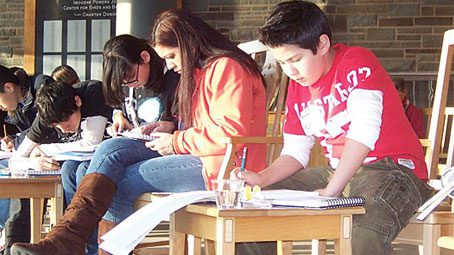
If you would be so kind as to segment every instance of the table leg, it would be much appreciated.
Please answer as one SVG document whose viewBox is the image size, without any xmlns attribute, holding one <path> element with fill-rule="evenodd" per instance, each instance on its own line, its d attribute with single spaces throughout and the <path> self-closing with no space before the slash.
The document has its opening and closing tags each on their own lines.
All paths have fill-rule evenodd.
<svg viewBox="0 0 454 255">
<path fill-rule="evenodd" d="M 423 224 L 423 254 L 439 255 L 440 253 L 440 248 L 437 244 L 437 240 L 441 235 L 441 225 L 437 224 Z"/>
<path fill-rule="evenodd" d="M 340 235 L 339 239 L 335 239 L 335 254 L 351 254 L 352 252 L 351 242 L 352 232 L 352 216 L 350 215 L 341 215 L 340 218 Z"/>
<path fill-rule="evenodd" d="M 234 231 L 235 220 L 231 218 L 219 218 L 217 219 L 216 248 L 216 255 L 234 255 L 235 253 L 235 229 Z"/>
<path fill-rule="evenodd" d="M 170 238 L 169 247 L 169 255 L 183 255 L 185 254 L 186 244 L 185 239 L 186 241 L 186 236 L 184 233 L 176 231 L 175 228 L 175 213 L 172 213 L 170 217 L 170 223 L 169 221 L 170 226 L 169 231 L 169 240 Z"/>
<path fill-rule="evenodd" d="M 291 241 L 277 241 L 277 254 L 280 255 L 291 255 L 293 251 L 293 242 Z"/>
<path fill-rule="evenodd" d="M 52 208 L 50 218 L 50 223 L 52 228 L 63 214 L 63 196 L 62 185 L 60 184 L 56 184 L 55 189 L 56 189 L 55 194 L 57 195 L 53 198 L 51 198 L 51 206 Z"/>
<path fill-rule="evenodd" d="M 40 198 L 39 199 L 35 198 L 30 198 L 30 203 L 31 231 L 31 242 L 33 243 L 38 242 L 41 238 L 42 221 L 43 217 L 43 211 L 44 199 Z"/>
</svg>

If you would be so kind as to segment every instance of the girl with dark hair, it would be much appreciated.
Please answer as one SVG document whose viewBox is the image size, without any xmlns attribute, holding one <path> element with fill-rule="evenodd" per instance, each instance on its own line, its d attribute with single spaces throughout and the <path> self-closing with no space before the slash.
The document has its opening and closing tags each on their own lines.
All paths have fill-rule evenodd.
<svg viewBox="0 0 454 255">
<path fill-rule="evenodd" d="M 127 217 L 132 213 L 134 200 L 144 192 L 180 192 L 209 189 L 211 180 L 216 179 L 226 148 L 220 141 L 224 136 L 261 136 L 265 134 L 265 89 L 263 79 L 255 62 L 219 33 L 197 17 L 181 10 L 170 10 L 161 14 L 155 22 L 151 37 L 151 44 L 159 56 L 166 61 L 167 67 L 182 75 L 177 89 L 179 112 L 185 130 L 178 130 L 173 133 L 154 132 L 155 140 L 145 143 L 140 141 L 121 138 L 110 139 L 100 144 L 89 166 L 87 173 L 62 219 L 45 238 L 36 244 L 15 244 L 13 248 L 14 254 L 82 254 L 86 238 L 103 216 L 99 230 L 102 234 Z M 252 171 L 260 171 L 266 166 L 262 158 L 265 153 L 265 145 L 250 145 L 248 152 L 248 160 L 245 166 Z M 130 76 L 124 83 L 140 81 L 142 66 L 136 76 Z"/>
<path fill-rule="evenodd" d="M 35 78 L 30 78 L 23 68 L 16 67 L 8 68 L 4 66 L 0 65 L 0 110 L 8 112 L 4 122 L 15 129 L 20 134 L 5 134 L 1 141 L 3 150 L 9 151 L 18 146 L 25 136 L 33 121 L 37 112 L 35 105 L 35 97 L 36 91 L 34 86 L 31 86 L 34 79 L 36 86 L 48 83 L 53 79 L 44 75 L 39 75 Z M 30 212 L 28 199 L 0 199 L 0 229 L 5 228 L 5 254 L 9 254 L 9 247 L 15 242 L 22 242 L 30 240 Z M 8 160 L 0 160 L 0 166 L 4 167 L 8 166 Z"/>
</svg>

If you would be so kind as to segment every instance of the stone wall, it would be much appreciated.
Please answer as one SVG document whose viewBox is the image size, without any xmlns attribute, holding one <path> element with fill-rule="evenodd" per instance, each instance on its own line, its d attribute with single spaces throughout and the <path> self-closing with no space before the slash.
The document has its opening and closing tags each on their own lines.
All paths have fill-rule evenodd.
<svg viewBox="0 0 454 255">
<path fill-rule="evenodd" d="M 408 80 L 410 96 L 420 107 L 430 107 L 433 93 L 429 93 L 434 87 L 439 61 L 443 35 L 444 31 L 454 28 L 454 0 L 311 0 L 325 10 L 330 20 L 333 31 L 333 42 L 341 42 L 351 45 L 358 45 L 367 47 L 374 52 L 391 75 L 403 77 Z M 262 24 L 274 5 L 283 1 L 275 0 L 206 0 L 192 1 L 186 0 L 183 7 L 195 13 L 235 42 L 241 42 L 257 39 L 256 29 Z M 448 102 L 453 102 L 451 92 Z"/>
<path fill-rule="evenodd" d="M 7 66 L 23 66 L 23 46 L 24 24 L 24 0 L 0 0 L 0 64 Z"/>
<path fill-rule="evenodd" d="M 433 85 L 438 67 L 442 41 L 443 32 L 454 27 L 454 0 L 312 0 L 326 11 L 328 15 L 333 28 L 334 42 L 343 42 L 349 45 L 360 45 L 370 48 L 379 58 L 387 70 L 394 76 L 404 76 L 409 82 L 413 99 L 421 106 L 425 107 L 430 106 L 430 89 Z M 198 15 L 233 41 L 241 42 L 257 39 L 256 29 L 262 24 L 275 4 L 282 0 L 183 0 L 183 8 Z M 23 0 L 0 0 L 0 46 L 0 64 L 9 66 L 16 65 L 22 66 L 23 61 L 23 13 L 24 5 Z"/>
</svg>

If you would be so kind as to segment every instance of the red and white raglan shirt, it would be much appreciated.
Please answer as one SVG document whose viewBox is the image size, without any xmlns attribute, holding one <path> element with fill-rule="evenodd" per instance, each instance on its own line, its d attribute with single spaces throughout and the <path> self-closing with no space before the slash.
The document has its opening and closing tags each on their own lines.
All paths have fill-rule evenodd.
<svg viewBox="0 0 454 255">
<path fill-rule="evenodd" d="M 427 168 L 424 160 L 423 149 L 403 110 L 400 99 L 392 81 L 379 61 L 373 53 L 363 47 L 348 47 L 342 44 L 336 44 L 334 48 L 336 52 L 335 58 L 329 72 L 318 80 L 314 85 L 304 87 L 291 79 L 289 86 L 286 107 L 286 116 L 284 126 L 284 146 L 281 155 L 290 155 L 306 167 L 309 160 L 309 153 L 317 136 L 331 165 L 335 170 L 343 153 L 347 137 L 368 147 L 370 151 L 363 164 L 373 163 L 386 157 L 391 157 L 394 162 L 412 170 L 417 177 L 425 181 L 427 180 Z"/>
</svg>

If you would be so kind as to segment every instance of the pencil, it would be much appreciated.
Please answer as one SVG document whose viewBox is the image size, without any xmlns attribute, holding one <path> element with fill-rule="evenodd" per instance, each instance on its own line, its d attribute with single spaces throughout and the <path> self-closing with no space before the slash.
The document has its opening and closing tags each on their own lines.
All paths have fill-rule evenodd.
<svg viewBox="0 0 454 255">
<path fill-rule="evenodd" d="M 247 146 L 246 145 L 243 149 L 243 152 L 241 166 L 240 171 L 243 172 L 244 172 L 246 161 L 247 150 Z"/>
<path fill-rule="evenodd" d="M 3 124 L 4 137 L 7 137 L 7 131 L 6 124 Z"/>
<path fill-rule="evenodd" d="M 39 146 L 34 147 L 41 153 L 41 156 L 46 157 L 48 157 L 46 153 L 45 154 Z"/>
</svg>

